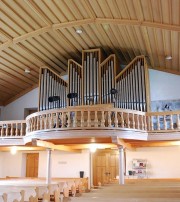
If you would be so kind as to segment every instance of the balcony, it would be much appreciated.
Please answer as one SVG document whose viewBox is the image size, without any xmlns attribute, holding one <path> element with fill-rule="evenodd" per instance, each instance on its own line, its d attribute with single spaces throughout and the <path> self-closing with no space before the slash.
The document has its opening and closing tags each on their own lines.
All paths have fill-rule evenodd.
<svg viewBox="0 0 180 202">
<path fill-rule="evenodd" d="M 0 137 L 7 142 L 13 139 L 23 139 L 24 144 L 30 142 L 35 138 L 48 140 L 57 139 L 82 138 L 97 137 L 103 137 L 108 138 L 117 137 L 123 139 L 152 140 L 175 140 L 180 138 L 180 111 L 156 112 L 143 112 L 139 111 L 115 108 L 112 105 L 107 104 L 103 105 L 83 106 L 70 107 L 62 109 L 48 110 L 32 114 L 27 117 L 25 121 L 4 121 L 0 122 Z"/>
</svg>

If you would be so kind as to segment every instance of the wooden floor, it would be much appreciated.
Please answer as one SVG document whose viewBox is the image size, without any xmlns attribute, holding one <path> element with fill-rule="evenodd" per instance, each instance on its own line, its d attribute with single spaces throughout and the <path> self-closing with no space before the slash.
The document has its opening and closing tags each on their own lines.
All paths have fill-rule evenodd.
<svg viewBox="0 0 180 202">
<path fill-rule="evenodd" d="M 55 200 L 55 202 L 69 202 L 67 201 L 76 202 L 93 202 L 91 201 L 98 202 L 139 202 L 180 202 L 180 179 L 128 179 L 125 181 L 125 185 L 118 185 L 118 181 L 114 181 L 107 185 L 100 187 L 94 187 L 90 192 L 86 193 L 81 193 L 78 198 L 75 194 L 74 197 L 63 197 L 61 194 L 61 199 Z M 0 194 L 1 196 L 4 192 L 9 193 L 13 192 L 17 192 L 21 186 L 26 193 L 24 201 L 29 201 L 29 196 L 31 195 L 35 196 L 36 193 L 34 191 L 35 186 L 40 187 L 46 187 L 45 180 L 41 179 L 5 179 L 0 180 Z M 57 181 L 64 181 L 64 179 L 57 178 L 53 180 L 53 183 L 57 184 Z M 12 201 L 8 200 L 8 202 L 14 202 Z M 1 198 L 0 201 L 4 201 Z M 17 195 L 18 198 L 21 197 Z"/>
<path fill-rule="evenodd" d="M 172 179 L 174 180 L 146 180 L 148 181 L 140 180 L 126 180 L 126 184 L 124 185 L 119 185 L 116 183 L 112 183 L 104 186 L 97 189 L 92 189 L 91 193 L 83 193 L 81 197 L 77 198 L 72 198 L 71 202 L 90 202 L 94 201 L 94 202 L 98 201 L 107 202 L 180 202 L 180 180 L 176 180 Z"/>
</svg>

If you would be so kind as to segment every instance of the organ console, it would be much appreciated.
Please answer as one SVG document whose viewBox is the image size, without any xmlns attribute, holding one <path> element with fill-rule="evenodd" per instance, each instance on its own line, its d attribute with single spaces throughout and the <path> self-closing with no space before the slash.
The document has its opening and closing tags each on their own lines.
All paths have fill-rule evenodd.
<svg viewBox="0 0 180 202">
<path fill-rule="evenodd" d="M 64 108 L 68 106 L 73 106 L 90 105 L 114 103 L 114 107 L 119 108 L 129 109 L 143 111 L 148 111 L 149 103 L 149 84 L 148 69 L 144 55 L 137 57 L 119 73 L 118 71 L 119 67 L 116 57 L 113 53 L 102 62 L 101 50 L 99 49 L 82 50 L 82 65 L 71 59 L 68 60 L 68 83 L 61 78 L 57 73 L 46 67 L 41 68 L 40 73 L 39 111 L 58 108 Z"/>
</svg>

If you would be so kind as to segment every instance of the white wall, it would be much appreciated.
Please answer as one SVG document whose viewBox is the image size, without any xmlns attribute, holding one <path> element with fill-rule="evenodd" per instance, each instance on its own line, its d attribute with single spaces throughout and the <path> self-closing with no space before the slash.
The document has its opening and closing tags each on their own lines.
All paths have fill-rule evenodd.
<svg viewBox="0 0 180 202">
<path fill-rule="evenodd" d="M 9 104 L 2 109 L 3 119 L 4 120 L 24 120 L 24 108 L 38 108 L 38 88 L 36 88 L 23 96 L 19 98 L 13 102 Z"/>
<path fill-rule="evenodd" d="M 155 70 L 150 69 L 149 71 L 150 83 L 150 89 L 151 101 L 162 100 L 173 100 L 180 99 L 180 89 L 179 91 L 180 83 L 180 76 Z"/>
<path fill-rule="evenodd" d="M 90 156 L 89 151 L 85 150 L 81 152 L 83 153 L 72 153 L 56 151 L 52 151 L 52 177 L 79 177 L 79 171 L 84 171 L 84 177 L 90 177 Z M 10 152 L 1 152 L 0 155 L 0 177 L 12 176 L 23 177 L 25 176 L 25 169 L 26 169 L 24 160 L 25 156 L 25 152 L 19 152 L 18 151 L 16 155 L 11 155 Z M 47 159 L 47 151 L 40 151 L 39 154 L 39 165 L 38 176 L 41 177 L 46 177 Z M 1 165 L 1 159 L 3 163 Z"/>
<path fill-rule="evenodd" d="M 74 153 L 62 152 L 56 151 L 52 152 L 52 177 L 79 177 L 79 171 L 84 171 L 84 177 L 89 177 L 90 175 L 90 163 L 89 152 L 84 150 L 82 153 Z M 40 152 L 39 160 L 40 158 L 39 165 L 39 177 L 45 177 L 46 175 L 46 166 L 47 152 Z"/>
<path fill-rule="evenodd" d="M 176 146 L 172 147 L 159 147 L 143 148 L 139 148 L 135 151 L 126 151 L 127 159 L 126 163 L 127 161 L 126 173 L 128 173 L 128 170 L 132 170 L 132 160 L 135 159 L 146 159 L 148 162 L 147 168 L 149 178 L 180 178 L 180 157 L 179 159 L 180 153 L 180 146 Z"/>
</svg>

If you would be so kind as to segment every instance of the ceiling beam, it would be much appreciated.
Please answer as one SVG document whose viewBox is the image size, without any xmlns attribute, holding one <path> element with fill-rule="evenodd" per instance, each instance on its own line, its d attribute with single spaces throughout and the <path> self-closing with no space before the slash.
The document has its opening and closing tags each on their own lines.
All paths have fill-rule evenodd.
<svg viewBox="0 0 180 202">
<path fill-rule="evenodd" d="M 73 149 L 69 146 L 61 145 L 56 145 L 50 142 L 39 140 L 33 140 L 33 145 L 35 145 L 39 147 L 43 147 L 48 148 L 54 150 L 58 150 L 72 152 L 76 152 L 76 153 L 80 151 Z"/>
<path fill-rule="evenodd" d="M 95 21 L 95 23 L 102 24 L 110 24 L 127 25 L 140 26 L 145 27 L 158 28 L 166 30 L 180 32 L 180 26 L 178 25 L 174 25 L 162 23 L 158 23 L 146 21 L 140 20 L 130 20 L 122 19 L 106 18 L 96 18 Z"/>
<path fill-rule="evenodd" d="M 130 143 L 126 143 L 123 139 L 118 138 L 117 136 L 113 136 L 112 139 L 112 143 L 116 144 L 118 146 L 124 146 L 122 147 L 126 148 L 130 150 L 134 150 L 134 149 L 131 145 Z"/>
<path fill-rule="evenodd" d="M 9 104 L 19 98 L 31 91 L 39 86 L 40 85 L 36 84 L 22 91 L 18 94 L 8 100 L 3 103 L 4 107 L 5 106 Z"/>
<path fill-rule="evenodd" d="M 180 71 L 175 70 L 171 69 L 168 69 L 164 67 L 150 67 L 148 68 L 152 69 L 165 72 L 177 75 L 180 75 Z"/>
<path fill-rule="evenodd" d="M 71 21 L 55 24 L 49 24 L 45 27 L 39 29 L 25 34 L 18 37 L 16 37 L 12 39 L 9 38 L 9 40 L 5 42 L 0 45 L 0 50 L 3 50 L 9 47 L 13 44 L 15 44 L 28 39 L 42 34 L 48 32 L 59 29 L 65 29 L 63 28 L 73 27 L 91 24 L 93 23 L 96 24 L 111 24 L 124 25 L 139 26 L 143 27 L 160 28 L 166 30 L 180 32 L 180 26 L 167 24 L 163 23 L 158 23 L 145 21 L 139 20 L 128 20 L 122 19 L 104 18 L 89 18 L 87 19 Z"/>
<path fill-rule="evenodd" d="M 171 141 L 157 142 L 159 141 L 155 142 L 148 141 L 146 142 L 133 142 L 129 143 L 135 148 L 142 147 L 161 147 L 176 146 L 180 146 L 180 141 Z"/>
</svg>

